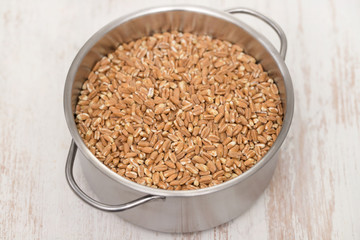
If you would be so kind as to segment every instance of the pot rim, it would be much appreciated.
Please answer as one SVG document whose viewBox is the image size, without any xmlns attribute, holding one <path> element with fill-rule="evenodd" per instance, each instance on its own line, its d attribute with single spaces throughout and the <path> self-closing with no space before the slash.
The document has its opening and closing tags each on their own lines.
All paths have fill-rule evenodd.
<svg viewBox="0 0 360 240">
<path fill-rule="evenodd" d="M 89 38 L 77 54 L 71 65 L 67 75 L 64 91 L 64 109 L 66 121 L 70 132 L 76 144 L 84 156 L 97 168 L 107 176 L 116 181 L 134 190 L 144 194 L 164 196 L 165 197 L 190 197 L 208 194 L 226 189 L 243 181 L 258 171 L 267 164 L 280 148 L 286 137 L 290 127 L 293 115 L 294 107 L 294 95 L 292 83 L 290 75 L 286 65 L 284 61 L 278 52 L 270 42 L 261 34 L 257 32 L 247 25 L 230 14 L 223 11 L 217 10 L 202 6 L 184 5 L 173 5 L 169 6 L 154 7 L 132 13 L 116 19 L 103 27 Z M 72 88 L 75 77 L 79 67 L 83 59 L 91 48 L 106 34 L 120 25 L 128 21 L 143 16 L 163 12 L 169 12 L 172 11 L 184 11 L 200 13 L 213 16 L 237 25 L 243 29 L 259 41 L 272 57 L 278 66 L 284 80 L 286 95 L 286 110 L 283 121 L 283 125 L 278 137 L 270 149 L 261 160 L 261 161 L 239 176 L 224 183 L 202 189 L 194 190 L 187 190 L 181 191 L 157 189 L 141 185 L 125 178 L 112 171 L 95 157 L 86 146 L 77 130 L 71 104 Z"/>
</svg>

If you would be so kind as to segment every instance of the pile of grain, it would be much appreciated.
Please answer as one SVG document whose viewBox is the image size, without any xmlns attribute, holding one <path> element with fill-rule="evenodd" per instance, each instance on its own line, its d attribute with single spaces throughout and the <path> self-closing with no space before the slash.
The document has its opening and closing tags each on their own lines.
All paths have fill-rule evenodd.
<svg viewBox="0 0 360 240">
<path fill-rule="evenodd" d="M 199 36 L 186 33 L 171 32 L 153 35 L 119 46 L 117 50 L 102 58 L 95 66 L 83 86 L 76 109 L 76 121 L 79 132 L 86 145 L 95 156 L 113 171 L 126 178 L 146 186 L 171 190 L 189 190 L 203 188 L 219 184 L 238 176 L 258 162 L 264 156 L 276 139 L 281 129 L 283 112 L 277 86 L 254 58 L 244 53 L 242 48 L 231 43 L 206 36 Z"/>
</svg>

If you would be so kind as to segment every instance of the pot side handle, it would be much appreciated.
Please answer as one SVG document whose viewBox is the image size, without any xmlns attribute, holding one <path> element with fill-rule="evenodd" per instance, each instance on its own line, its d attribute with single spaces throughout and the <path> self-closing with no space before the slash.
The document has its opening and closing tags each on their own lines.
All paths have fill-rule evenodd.
<svg viewBox="0 0 360 240">
<path fill-rule="evenodd" d="M 73 174 L 73 168 L 75 156 L 77 151 L 77 147 L 73 139 L 72 140 L 68 155 L 66 164 L 65 169 L 65 173 L 67 181 L 70 187 L 77 196 L 86 203 L 93 207 L 103 211 L 110 212 L 119 212 L 130 209 L 155 199 L 165 199 L 165 196 L 147 195 L 127 203 L 116 205 L 110 205 L 99 202 L 90 197 L 81 190 L 75 181 Z"/>
<path fill-rule="evenodd" d="M 269 25 L 277 34 L 280 40 L 280 53 L 281 57 L 285 60 L 286 53 L 287 49 L 287 41 L 286 36 L 284 32 L 280 26 L 275 22 L 269 18 L 258 12 L 251 9 L 245 8 L 233 8 L 225 11 L 231 14 L 233 14 L 240 13 L 250 15 L 255 17 L 261 20 Z"/>
</svg>

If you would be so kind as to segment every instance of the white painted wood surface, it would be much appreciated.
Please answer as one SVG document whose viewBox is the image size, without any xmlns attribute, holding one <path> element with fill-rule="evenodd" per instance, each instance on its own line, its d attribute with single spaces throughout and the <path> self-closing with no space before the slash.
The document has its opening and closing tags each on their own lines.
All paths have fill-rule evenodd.
<svg viewBox="0 0 360 240">
<path fill-rule="evenodd" d="M 181 235 L 163 234 L 145 230 L 127 223 L 111 214 L 98 211 L 84 204 L 69 189 L 64 176 L 64 165 L 71 138 L 64 119 L 62 102 L 64 83 L 68 68 L 80 47 L 98 29 L 115 18 L 142 8 L 173 3 L 194 3 L 194 1 L 141 1 L 137 0 L 125 1 L 39 1 L 0 1 L 0 81 L 1 85 L 0 104 L 0 239 L 360 239 L 360 176 L 359 172 L 360 148 L 360 4 L 359 0 L 339 1 L 312 1 L 308 0 L 298 1 L 224 1 L 196 1 L 197 4 L 223 9 L 239 6 L 249 7 L 264 13 L 280 24 L 287 34 L 289 47 L 286 61 L 293 79 L 296 102 L 293 124 L 286 143 L 283 148 L 275 175 L 269 187 L 251 209 L 238 218 L 222 226 L 204 232 Z M 277 44 L 275 34 L 258 21 L 245 17 L 241 17 L 273 40 Z M 81 185 L 89 192 L 78 168 L 76 174 Z"/>
</svg>

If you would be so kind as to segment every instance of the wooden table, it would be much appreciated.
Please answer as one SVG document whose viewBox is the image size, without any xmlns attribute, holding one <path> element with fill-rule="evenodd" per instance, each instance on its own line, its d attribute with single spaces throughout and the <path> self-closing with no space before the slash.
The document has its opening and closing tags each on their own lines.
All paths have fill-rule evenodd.
<svg viewBox="0 0 360 240">
<path fill-rule="evenodd" d="M 272 182 L 265 192 L 246 213 L 231 222 L 210 230 L 194 234 L 174 235 L 152 232 L 132 225 L 110 214 L 98 211 L 84 204 L 72 193 L 65 180 L 64 166 L 71 138 L 65 122 L 63 111 L 63 88 L 68 68 L 80 47 L 98 29 L 115 18 L 142 8 L 180 2 L 160 0 L 154 1 L 69 1 L 1 1 L 0 6 L 0 81 L 1 85 L 0 108 L 0 239 L 233 239 L 360 239 L 360 172 L 360 26 L 360 2 L 356 0 L 350 1 L 260 1 L 197 1 L 197 4 L 224 10 L 239 5 L 252 8 L 264 13 L 279 23 L 287 34 L 289 46 L 286 62 L 293 79 L 296 103 L 293 123 L 287 140 L 281 152 L 281 158 Z M 238 16 L 268 36 L 278 47 L 278 42 L 273 32 L 263 24 L 249 17 Z M 80 170 L 76 168 L 76 175 L 82 187 L 89 192 Z M 190 0 L 182 2 L 194 3 Z"/>
</svg>

